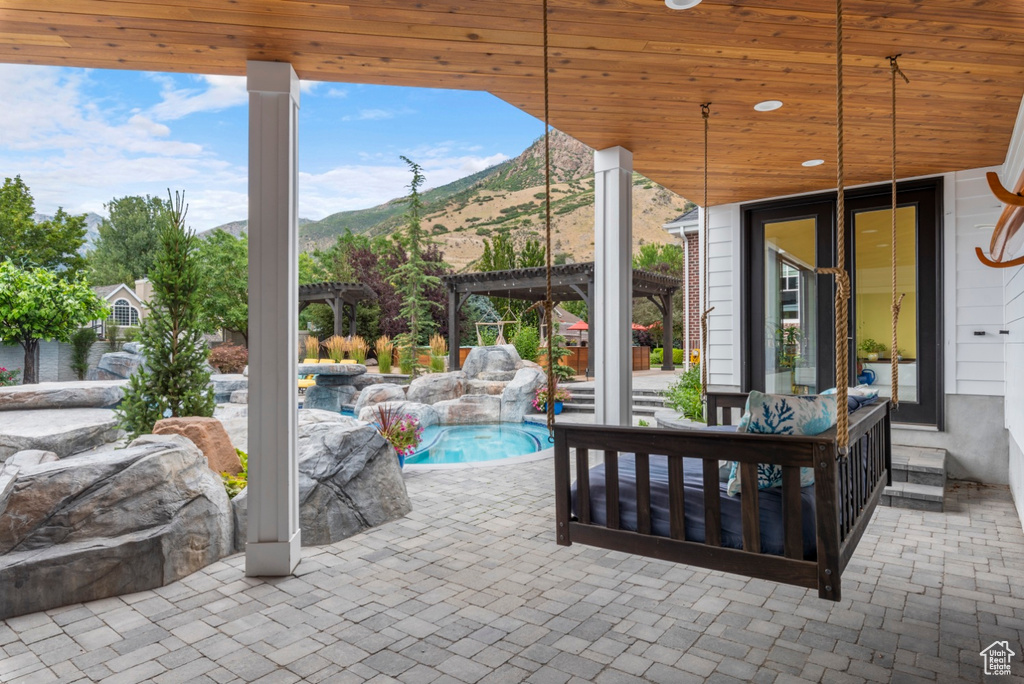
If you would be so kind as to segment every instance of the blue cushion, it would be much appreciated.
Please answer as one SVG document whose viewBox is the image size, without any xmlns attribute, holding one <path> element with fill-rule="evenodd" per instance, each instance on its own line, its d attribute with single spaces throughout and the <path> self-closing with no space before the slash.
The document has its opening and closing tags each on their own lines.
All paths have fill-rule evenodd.
<svg viewBox="0 0 1024 684">
<path fill-rule="evenodd" d="M 805 396 L 766 394 L 755 390 L 750 392 L 738 431 L 759 434 L 804 435 L 818 435 L 836 424 L 836 396 L 813 395 Z M 758 464 L 758 489 L 780 486 L 782 479 L 782 466 L 767 464 Z M 727 489 L 730 495 L 740 494 L 740 476 L 738 464 L 733 464 Z M 801 468 L 801 486 L 813 485 L 814 477 L 812 468 Z"/>
</svg>

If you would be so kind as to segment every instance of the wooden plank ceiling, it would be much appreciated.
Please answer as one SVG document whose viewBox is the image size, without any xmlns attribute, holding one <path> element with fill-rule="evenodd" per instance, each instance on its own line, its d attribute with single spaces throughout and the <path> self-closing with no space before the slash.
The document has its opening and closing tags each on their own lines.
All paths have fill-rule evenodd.
<svg viewBox="0 0 1024 684">
<path fill-rule="evenodd" d="M 835 187 L 834 5 L 820 0 L 708 0 L 688 11 L 669 11 L 661 0 L 550 0 L 551 124 L 595 148 L 621 145 L 633 151 L 637 170 L 693 200 L 702 199 L 702 125 L 698 103 L 711 100 L 711 205 Z M 541 0 L 135 0 L 0 0 L 0 62 L 219 74 L 244 74 L 246 59 L 290 61 L 302 79 L 485 90 L 534 115 L 542 114 Z M 896 52 L 912 83 L 900 89 L 900 176 L 907 177 L 1002 163 L 1024 88 L 1024 2 L 1017 0 L 848 0 L 845 4 L 847 179 L 852 184 L 884 181 L 889 175 L 889 74 L 886 56 Z M 755 113 L 752 105 L 766 99 L 781 99 L 786 105 L 775 112 Z M 803 168 L 801 161 L 824 158 L 823 166 Z"/>
</svg>

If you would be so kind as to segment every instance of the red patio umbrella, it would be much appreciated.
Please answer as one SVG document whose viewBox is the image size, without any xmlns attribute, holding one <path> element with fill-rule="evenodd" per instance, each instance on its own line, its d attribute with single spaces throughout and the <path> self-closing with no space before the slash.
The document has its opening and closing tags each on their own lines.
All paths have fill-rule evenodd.
<svg viewBox="0 0 1024 684">
<path fill-rule="evenodd" d="M 588 325 L 585 321 L 579 320 L 567 328 L 567 331 L 580 331 L 580 344 L 582 347 L 582 331 L 590 329 Z"/>
</svg>

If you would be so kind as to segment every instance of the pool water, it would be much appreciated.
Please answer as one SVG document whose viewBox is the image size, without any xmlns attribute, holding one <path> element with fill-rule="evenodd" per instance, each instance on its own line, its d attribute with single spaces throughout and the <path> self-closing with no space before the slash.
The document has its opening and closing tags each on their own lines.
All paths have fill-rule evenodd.
<svg viewBox="0 0 1024 684">
<path fill-rule="evenodd" d="M 405 460 L 406 464 L 417 465 L 431 464 L 432 465 L 470 463 L 494 461 L 533 453 L 551 447 L 546 427 L 529 423 L 457 426 L 432 426 L 425 429 L 419 451 Z"/>
</svg>

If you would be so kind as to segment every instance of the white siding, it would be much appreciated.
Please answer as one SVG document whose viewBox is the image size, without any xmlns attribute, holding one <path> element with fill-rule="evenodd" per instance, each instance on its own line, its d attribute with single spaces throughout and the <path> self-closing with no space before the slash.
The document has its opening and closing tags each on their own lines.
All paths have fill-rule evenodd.
<svg viewBox="0 0 1024 684">
<path fill-rule="evenodd" d="M 1003 329 L 1002 274 L 999 270 L 984 266 L 975 255 L 976 246 L 987 250 L 992 229 L 1003 207 L 988 189 L 985 173 L 998 167 L 962 171 L 947 175 L 945 186 L 947 196 L 944 257 L 946 261 L 944 295 L 946 323 L 945 351 L 946 355 L 946 393 L 951 394 L 979 394 L 1001 396 L 1005 391 L 1004 338 L 998 332 Z"/>
<path fill-rule="evenodd" d="M 1024 266 L 997 271 L 1002 281 L 1002 299 L 1004 306 L 1005 329 L 1009 331 L 1004 348 L 1006 388 L 1005 411 L 1005 424 L 1010 434 L 1009 481 L 1022 523 L 1024 523 Z M 1004 185 L 1012 185 L 1024 171 L 1024 105 L 1023 103 L 1000 175 Z"/>
<path fill-rule="evenodd" d="M 720 387 L 738 387 L 740 382 L 741 347 L 740 274 L 740 211 L 738 203 L 719 207 L 713 207 L 708 214 L 709 233 L 708 268 L 710 306 L 714 307 L 708 318 L 709 346 L 707 358 L 709 362 L 709 385 Z M 703 214 L 701 214 L 701 228 L 703 231 Z M 701 298 L 703 302 L 704 294 L 702 288 Z"/>
</svg>

